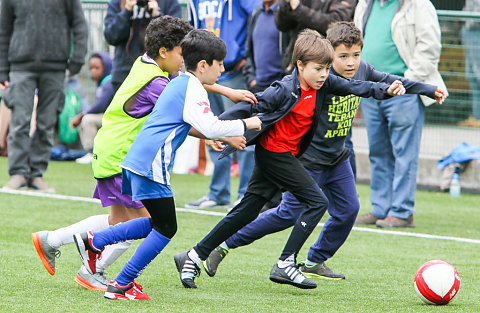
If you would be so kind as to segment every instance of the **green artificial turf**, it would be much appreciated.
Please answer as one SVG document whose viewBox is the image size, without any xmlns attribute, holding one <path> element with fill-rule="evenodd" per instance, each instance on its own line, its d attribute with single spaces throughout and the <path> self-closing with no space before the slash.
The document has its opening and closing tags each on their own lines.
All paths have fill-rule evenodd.
<svg viewBox="0 0 480 313">
<path fill-rule="evenodd" d="M 268 236 L 248 246 L 231 251 L 219 268 L 216 277 L 210 278 L 204 272 L 196 281 L 199 288 L 195 291 L 182 288 L 173 260 L 173 254 L 192 248 L 222 217 L 183 212 L 177 212 L 179 230 L 170 244 L 145 270 L 138 280 L 151 297 L 152 301 L 111 301 L 103 298 L 103 293 L 81 289 L 73 280 L 81 263 L 74 244 L 61 247 L 62 255 L 57 260 L 55 276 L 51 276 L 44 268 L 32 244 L 30 233 L 41 230 L 51 230 L 68 225 L 91 215 L 109 213 L 97 203 L 53 199 L 0 193 L 0 251 L 2 287 L 0 291 L 0 312 L 476 312 L 480 312 L 479 244 L 437 239 L 410 237 L 384 233 L 375 233 L 353 230 L 346 243 L 327 264 L 334 270 L 345 274 L 348 279 L 339 281 L 317 280 L 318 288 L 313 290 L 303 290 L 270 282 L 268 278 L 271 268 L 276 261 L 289 234 L 288 230 Z M 480 239 L 480 196 L 463 194 L 460 198 L 451 198 L 448 194 L 418 191 L 415 218 L 416 228 L 397 231 Z M 416 296 L 413 285 L 414 274 L 423 263 L 433 259 L 443 259 L 453 264 L 459 272 L 462 282 L 459 294 L 450 305 L 442 307 L 426 305 Z M 89 165 L 79 165 L 72 162 L 52 162 L 44 179 L 60 194 L 90 197 L 95 185 Z M 172 183 L 178 207 L 183 207 L 185 203 L 203 196 L 208 190 L 209 177 L 194 175 L 172 175 Z M 109 270 L 109 277 L 113 279 L 134 251 L 138 241 Z M 369 187 L 364 185 L 358 185 L 362 214 L 369 212 Z M 309 247 L 316 239 L 321 230 L 318 226 L 299 254 L 299 262 L 305 258 Z M 0 159 L 0 185 L 8 181 L 5 157 Z M 233 178 L 232 189 L 236 190 L 239 181 Z"/>
</svg>

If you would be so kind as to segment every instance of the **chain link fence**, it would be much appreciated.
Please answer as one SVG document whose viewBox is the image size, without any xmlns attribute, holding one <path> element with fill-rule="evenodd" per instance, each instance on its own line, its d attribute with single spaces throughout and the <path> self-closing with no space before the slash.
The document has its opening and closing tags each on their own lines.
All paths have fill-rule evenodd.
<svg viewBox="0 0 480 313">
<path fill-rule="evenodd" d="M 421 153 L 439 156 L 448 154 L 452 148 L 463 141 L 475 146 L 480 146 L 480 127 L 473 127 L 459 126 L 461 122 L 467 120 L 472 114 L 472 102 L 475 98 L 468 80 L 475 74 L 465 72 L 465 46 L 462 40 L 462 31 L 466 22 L 480 24 L 480 12 L 467 12 L 456 10 L 437 10 L 442 33 L 442 50 L 439 69 L 446 84 L 450 95 L 443 105 L 432 105 L 425 110 L 425 127 L 422 140 Z M 109 51 L 113 57 L 113 48 L 106 43 L 103 35 L 104 19 L 107 10 L 108 0 L 82 0 L 83 7 L 89 27 L 88 55 L 96 51 Z M 359 149 L 368 149 L 368 145 L 364 134 L 363 123 L 360 113 L 354 129 L 354 139 L 355 147 Z M 432 2 L 438 7 L 444 7 L 454 9 L 460 9 L 464 6 L 462 1 L 454 1 L 457 5 L 453 7 L 451 1 L 436 0 Z M 88 68 L 84 66 L 81 74 L 89 92 L 94 90 L 93 84 L 89 85 Z M 186 18 L 186 0 L 181 0 L 184 16 Z M 474 49 L 480 49 L 476 45 Z"/>
</svg>

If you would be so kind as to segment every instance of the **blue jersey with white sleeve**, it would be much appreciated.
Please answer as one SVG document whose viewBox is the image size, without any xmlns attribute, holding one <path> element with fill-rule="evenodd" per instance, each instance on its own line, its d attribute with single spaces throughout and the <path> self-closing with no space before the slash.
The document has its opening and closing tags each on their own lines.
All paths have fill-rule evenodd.
<svg viewBox="0 0 480 313">
<path fill-rule="evenodd" d="M 139 175 L 161 184 L 170 185 L 170 173 L 174 160 L 176 151 L 184 141 L 192 126 L 208 138 L 216 139 L 220 138 L 243 135 L 245 129 L 242 120 L 220 121 L 211 111 L 207 93 L 202 84 L 193 74 L 187 73 L 179 76 L 168 84 L 158 99 L 152 112 L 147 119 L 123 161 L 121 167 Z"/>
</svg>

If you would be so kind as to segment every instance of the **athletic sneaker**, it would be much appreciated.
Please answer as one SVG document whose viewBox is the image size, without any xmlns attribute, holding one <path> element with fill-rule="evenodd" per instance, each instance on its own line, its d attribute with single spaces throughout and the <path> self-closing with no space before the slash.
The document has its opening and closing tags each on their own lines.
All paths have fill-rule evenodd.
<svg viewBox="0 0 480 313">
<path fill-rule="evenodd" d="M 126 286 L 121 286 L 115 281 L 110 281 L 108 285 L 107 289 L 103 297 L 113 300 L 149 300 L 151 299 L 147 294 L 143 292 L 143 288 L 141 285 L 134 282 L 131 283 Z"/>
<path fill-rule="evenodd" d="M 73 237 L 77 247 L 80 257 L 88 272 L 92 275 L 96 273 L 96 262 L 101 256 L 103 249 L 99 250 L 94 247 L 92 243 L 93 237 L 93 233 L 91 231 L 84 233 L 76 233 Z"/>
<path fill-rule="evenodd" d="M 308 277 L 309 278 L 315 278 L 338 279 L 345 279 L 344 275 L 340 273 L 337 273 L 330 269 L 324 262 L 311 266 L 308 266 L 303 263 L 299 264 L 300 270 L 304 276 Z"/>
<path fill-rule="evenodd" d="M 192 209 L 196 209 L 215 208 L 226 208 L 228 205 L 228 203 L 219 203 L 215 201 L 208 198 L 208 196 L 204 196 L 198 200 L 191 202 L 185 204 L 185 208 Z"/>
<path fill-rule="evenodd" d="M 317 284 L 313 281 L 305 277 L 298 269 L 298 265 L 293 264 L 288 266 L 284 268 L 279 268 L 277 263 L 275 264 L 271 271 L 270 276 L 270 280 L 277 283 L 284 284 L 289 284 L 299 288 L 306 289 L 313 289 L 317 287 Z"/>
<path fill-rule="evenodd" d="M 91 275 L 83 264 L 75 277 L 75 282 L 81 286 L 86 289 L 100 291 L 106 291 L 109 282 L 106 277 L 104 272 L 96 272 L 95 274 Z"/>
<path fill-rule="evenodd" d="M 38 254 L 43 264 L 46 269 L 51 275 L 55 275 L 55 258 L 59 258 L 61 254 L 60 250 L 54 248 L 50 246 L 47 242 L 48 235 L 49 231 L 41 231 L 31 234 L 33 243 Z"/>
<path fill-rule="evenodd" d="M 78 164 L 91 164 L 93 159 L 93 154 L 90 152 L 79 158 L 75 159 L 75 162 Z"/>
<path fill-rule="evenodd" d="M 206 260 L 202 262 L 204 268 L 208 276 L 212 277 L 215 276 L 218 266 L 223 259 L 225 258 L 229 251 L 225 249 L 220 246 L 218 246 L 218 247 L 214 249 Z"/>
<path fill-rule="evenodd" d="M 182 283 L 185 288 L 197 288 L 197 287 L 194 281 L 195 277 L 200 276 L 201 270 L 188 256 L 188 251 L 184 251 L 174 256 L 174 260 L 178 271 L 180 274 L 180 278 Z"/>
</svg>

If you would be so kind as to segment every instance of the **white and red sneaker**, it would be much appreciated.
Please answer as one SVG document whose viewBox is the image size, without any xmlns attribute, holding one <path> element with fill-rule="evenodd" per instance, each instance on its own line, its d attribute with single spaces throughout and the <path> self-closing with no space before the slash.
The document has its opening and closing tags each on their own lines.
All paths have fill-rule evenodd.
<svg viewBox="0 0 480 313">
<path fill-rule="evenodd" d="M 113 300 L 149 300 L 151 299 L 147 294 L 143 292 L 143 287 L 139 284 L 133 282 L 125 286 L 121 286 L 115 281 L 110 281 L 106 291 L 104 295 L 105 298 Z"/>
<path fill-rule="evenodd" d="M 92 275 L 96 273 L 96 262 L 101 256 L 103 249 L 99 250 L 92 245 L 93 235 L 92 231 L 84 233 L 76 233 L 73 237 L 79 253 L 80 257 L 88 272 Z"/>
</svg>

